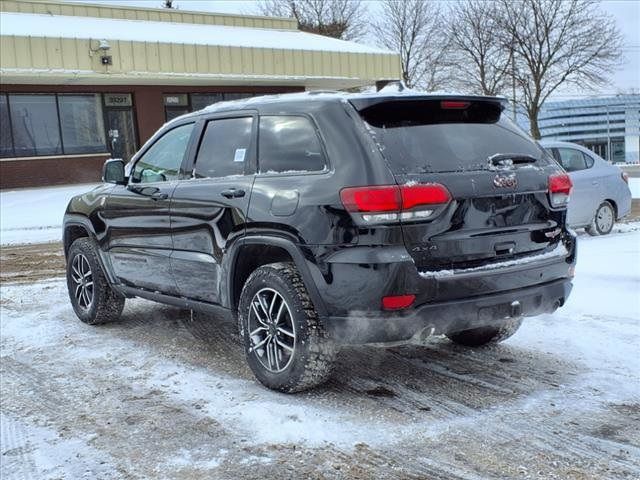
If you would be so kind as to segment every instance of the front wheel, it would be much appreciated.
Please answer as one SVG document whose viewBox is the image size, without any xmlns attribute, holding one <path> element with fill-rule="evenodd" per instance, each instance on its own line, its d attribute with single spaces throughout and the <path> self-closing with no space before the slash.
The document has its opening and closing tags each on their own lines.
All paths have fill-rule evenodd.
<svg viewBox="0 0 640 480">
<path fill-rule="evenodd" d="M 495 344 L 505 340 L 513 335 L 518 330 L 522 323 L 522 318 L 517 318 L 513 319 L 508 319 L 497 325 L 485 326 L 458 332 L 450 333 L 446 335 L 450 340 L 457 344 L 470 347 L 478 347 L 490 344 Z"/>
<path fill-rule="evenodd" d="M 303 282 L 294 264 L 290 263 L 275 263 L 260 267 L 253 272 L 245 284 L 241 294 L 238 312 L 242 338 L 248 363 L 256 378 L 268 388 L 288 393 L 296 392 L 311 388 L 325 381 L 329 376 L 336 353 L 333 343 L 327 336 Z"/>
<path fill-rule="evenodd" d="M 95 244 L 88 238 L 80 238 L 73 242 L 69 250 L 67 260 L 67 283 L 69 295 L 73 309 L 80 320 L 87 324 L 94 325 L 100 324 L 115 320 L 120 317 L 125 303 L 125 298 L 113 290 L 106 279 L 99 261 Z"/>
<path fill-rule="evenodd" d="M 588 234 L 594 236 L 610 234 L 615 222 L 615 210 L 609 201 L 605 201 L 597 209 L 591 224 L 586 230 Z"/>
</svg>

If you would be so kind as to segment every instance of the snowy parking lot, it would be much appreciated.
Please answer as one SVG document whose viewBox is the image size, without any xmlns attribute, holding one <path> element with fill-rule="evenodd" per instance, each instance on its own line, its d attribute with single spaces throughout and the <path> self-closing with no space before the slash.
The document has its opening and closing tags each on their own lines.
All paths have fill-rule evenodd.
<svg viewBox="0 0 640 480">
<path fill-rule="evenodd" d="M 234 326 L 212 318 L 140 300 L 129 301 L 121 322 L 93 328 L 78 321 L 70 308 L 63 279 L 34 262 L 32 273 L 21 281 L 6 277 L 1 289 L 2 444 L 0 476 L 4 479 L 45 478 L 298 478 L 477 478 L 638 479 L 640 475 L 640 234 L 637 223 L 610 237 L 580 236 L 578 265 L 574 291 L 567 305 L 556 313 L 527 319 L 519 332 L 501 346 L 469 351 L 437 337 L 427 344 L 385 349 L 366 347 L 343 350 L 330 383 L 314 391 L 290 396 L 267 391 L 254 381 L 234 336 Z"/>
</svg>

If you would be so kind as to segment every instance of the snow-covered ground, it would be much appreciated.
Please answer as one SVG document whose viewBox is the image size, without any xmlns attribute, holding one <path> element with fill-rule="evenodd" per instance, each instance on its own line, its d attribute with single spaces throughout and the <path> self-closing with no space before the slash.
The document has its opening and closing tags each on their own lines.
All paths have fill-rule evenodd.
<svg viewBox="0 0 640 480">
<path fill-rule="evenodd" d="M 289 396 L 267 391 L 254 381 L 232 336 L 233 324 L 140 300 L 128 301 L 122 321 L 95 328 L 79 323 L 70 308 L 63 279 L 50 279 L 28 284 L 1 285 L 2 450 L 0 476 L 5 480 L 29 478 L 359 478 L 410 478 L 449 479 L 519 478 L 589 479 L 640 478 L 640 230 L 603 237 L 580 236 L 577 272 L 570 300 L 557 313 L 527 319 L 519 332 L 501 346 L 470 351 L 437 338 L 424 345 L 388 349 L 354 348 L 343 351 L 329 384 L 312 392 Z"/>
<path fill-rule="evenodd" d="M 95 184 L 13 190 L 4 190 L 0 192 L 0 245 L 38 243 L 54 241 L 60 241 L 62 237 L 61 229 L 64 212 L 71 197 L 85 192 L 95 187 Z"/>
</svg>

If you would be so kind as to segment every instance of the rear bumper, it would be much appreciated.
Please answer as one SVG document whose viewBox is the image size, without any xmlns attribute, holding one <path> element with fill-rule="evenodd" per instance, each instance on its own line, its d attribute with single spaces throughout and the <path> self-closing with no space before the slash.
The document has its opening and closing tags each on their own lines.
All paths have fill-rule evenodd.
<svg viewBox="0 0 640 480">
<path fill-rule="evenodd" d="M 631 212 L 632 204 L 632 198 L 631 193 L 628 186 L 625 184 L 626 190 L 625 192 L 624 190 L 617 200 L 616 204 L 617 216 L 616 220 L 620 220 Z"/>
<path fill-rule="evenodd" d="M 572 284 L 570 278 L 566 278 L 539 285 L 483 296 L 432 304 L 427 304 L 405 312 L 355 312 L 346 317 L 329 317 L 325 319 L 325 324 L 331 336 L 342 345 L 356 344 L 402 342 L 410 341 L 414 336 L 451 333 L 493 323 L 508 318 L 524 316 L 533 316 L 554 311 L 565 303 L 572 289 Z"/>
<path fill-rule="evenodd" d="M 565 250 L 561 255 L 549 257 L 545 255 L 530 257 L 528 261 L 507 262 L 493 268 L 460 270 L 444 275 L 440 272 L 420 272 L 404 247 L 353 248 L 334 253 L 324 259 L 322 273 L 315 271 L 314 282 L 323 301 L 325 325 L 335 340 L 342 344 L 354 344 L 404 342 L 421 333 L 442 334 L 468 329 L 516 316 L 531 316 L 553 312 L 565 303 L 571 291 L 573 272 L 577 256 L 576 236 L 566 231 L 562 240 Z M 415 294 L 414 306 L 402 311 L 385 311 L 380 307 L 383 296 Z"/>
</svg>

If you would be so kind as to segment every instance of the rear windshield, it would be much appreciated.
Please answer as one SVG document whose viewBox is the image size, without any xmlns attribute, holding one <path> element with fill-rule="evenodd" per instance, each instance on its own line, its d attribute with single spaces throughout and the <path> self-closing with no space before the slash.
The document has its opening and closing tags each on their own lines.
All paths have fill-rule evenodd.
<svg viewBox="0 0 640 480">
<path fill-rule="evenodd" d="M 441 101 L 404 101 L 386 102 L 363 109 L 360 113 L 394 173 L 430 173 L 492 169 L 489 157 L 498 154 L 509 154 L 531 156 L 537 159 L 534 166 L 542 166 L 548 163 L 548 154 L 517 127 L 504 115 L 499 104 L 486 102 L 472 102 L 465 108 L 442 108 Z"/>
</svg>

